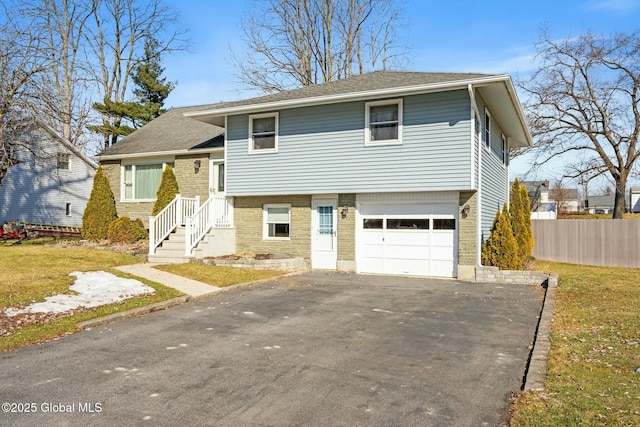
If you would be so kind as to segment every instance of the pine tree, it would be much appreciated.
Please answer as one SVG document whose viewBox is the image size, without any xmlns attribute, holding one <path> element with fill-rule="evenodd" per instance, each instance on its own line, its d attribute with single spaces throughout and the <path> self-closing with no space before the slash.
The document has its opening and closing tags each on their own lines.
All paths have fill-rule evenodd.
<svg viewBox="0 0 640 427">
<path fill-rule="evenodd" d="M 521 261 L 518 255 L 517 248 L 517 243 L 512 231 L 509 216 L 508 208 L 505 202 L 502 212 L 498 211 L 495 216 L 490 235 L 483 245 L 482 250 L 482 261 L 483 265 L 494 266 L 504 270 L 511 270 L 521 268 Z"/>
<path fill-rule="evenodd" d="M 170 93 L 175 87 L 175 83 L 166 81 L 166 78 L 160 78 L 165 69 L 161 67 L 160 62 L 161 52 L 158 51 L 159 45 L 156 39 L 151 37 L 146 41 L 144 49 L 144 56 L 131 78 L 136 86 L 133 92 L 139 102 L 143 107 L 143 113 L 139 117 L 141 123 L 145 124 L 158 117 L 166 111 L 162 108 L 166 99 Z"/>
<path fill-rule="evenodd" d="M 172 168 L 167 165 L 163 172 L 160 185 L 157 193 L 157 197 L 152 212 L 152 216 L 155 216 L 171 202 L 179 192 L 178 183 Z"/>
<path fill-rule="evenodd" d="M 114 196 L 110 187 L 109 181 L 101 166 L 100 166 L 96 172 L 93 183 L 93 188 L 82 218 L 82 234 L 83 238 L 94 241 L 106 239 L 108 233 L 109 225 L 117 218 L 117 214 Z"/>
<path fill-rule="evenodd" d="M 135 87 L 132 91 L 136 97 L 135 101 L 125 102 L 114 102 L 107 98 L 101 103 L 94 103 L 92 107 L 104 117 L 109 117 L 109 120 L 100 125 L 87 125 L 88 130 L 107 136 L 106 141 L 111 141 L 111 146 L 117 141 L 119 137 L 128 135 L 165 112 L 163 108 L 164 102 L 176 85 L 172 82 L 168 82 L 160 76 L 164 71 L 160 64 L 161 56 L 159 49 L 159 44 L 155 38 L 149 37 L 145 43 L 144 54 L 139 60 L 139 64 L 135 69 L 131 77 Z"/>
</svg>

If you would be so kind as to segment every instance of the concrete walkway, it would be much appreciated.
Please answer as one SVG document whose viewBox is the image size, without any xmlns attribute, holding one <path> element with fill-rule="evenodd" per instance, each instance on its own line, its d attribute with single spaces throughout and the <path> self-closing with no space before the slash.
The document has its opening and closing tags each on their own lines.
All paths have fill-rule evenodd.
<svg viewBox="0 0 640 427">
<path fill-rule="evenodd" d="M 165 285 L 178 290 L 188 296 L 193 297 L 200 297 L 221 291 L 221 288 L 190 279 L 170 273 L 159 270 L 153 267 L 161 264 L 151 263 L 137 264 L 120 266 L 115 268 L 123 272 Z"/>
</svg>

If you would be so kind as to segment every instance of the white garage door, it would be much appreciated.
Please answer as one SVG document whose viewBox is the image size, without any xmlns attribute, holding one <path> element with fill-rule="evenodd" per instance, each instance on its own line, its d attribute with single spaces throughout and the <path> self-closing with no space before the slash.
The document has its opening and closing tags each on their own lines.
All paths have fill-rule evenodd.
<svg viewBox="0 0 640 427">
<path fill-rule="evenodd" d="M 452 277 L 456 276 L 457 253 L 456 240 L 456 217 L 457 205 L 449 204 L 429 204 L 415 203 L 413 204 L 360 204 L 359 212 L 357 260 L 359 272 L 372 273 L 427 276 Z"/>
</svg>

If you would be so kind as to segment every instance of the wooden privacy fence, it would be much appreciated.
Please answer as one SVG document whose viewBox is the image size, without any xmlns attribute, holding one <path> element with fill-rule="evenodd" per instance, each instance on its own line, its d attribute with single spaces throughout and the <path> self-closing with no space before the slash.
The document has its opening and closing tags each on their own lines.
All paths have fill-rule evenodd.
<svg viewBox="0 0 640 427">
<path fill-rule="evenodd" d="M 588 265 L 632 267 L 640 267 L 640 220 L 571 219 L 560 220 L 532 220 L 532 226 L 535 242 L 533 256 L 538 259 Z"/>
</svg>

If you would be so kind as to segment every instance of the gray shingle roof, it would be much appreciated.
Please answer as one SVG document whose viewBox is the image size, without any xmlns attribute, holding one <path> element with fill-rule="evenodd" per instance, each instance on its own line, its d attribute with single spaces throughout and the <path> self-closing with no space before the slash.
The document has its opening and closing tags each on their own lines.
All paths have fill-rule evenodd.
<svg viewBox="0 0 640 427">
<path fill-rule="evenodd" d="M 211 106 L 196 106 L 171 109 L 162 115 L 112 146 L 102 151 L 98 156 L 118 156 L 122 155 L 184 150 L 223 147 L 224 139 L 223 140 L 224 129 L 213 125 L 201 122 L 185 117 L 184 113 L 194 111 Z"/>
<path fill-rule="evenodd" d="M 440 73 L 418 72 L 376 71 L 367 74 L 357 75 L 348 78 L 305 87 L 254 98 L 230 102 L 225 102 L 197 108 L 201 110 L 217 109 L 284 101 L 361 92 L 386 89 L 416 86 L 461 81 L 493 76 L 489 74 L 469 73 Z"/>
</svg>

